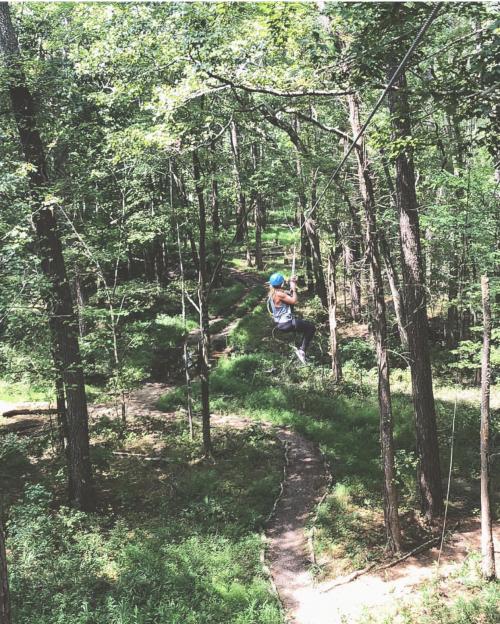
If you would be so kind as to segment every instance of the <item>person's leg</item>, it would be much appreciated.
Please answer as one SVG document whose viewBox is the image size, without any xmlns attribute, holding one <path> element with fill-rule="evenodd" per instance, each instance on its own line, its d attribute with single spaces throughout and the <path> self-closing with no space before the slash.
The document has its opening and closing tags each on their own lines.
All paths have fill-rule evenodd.
<svg viewBox="0 0 500 624">
<path fill-rule="evenodd" d="M 314 336 L 315 332 L 315 326 L 312 322 L 301 319 L 295 319 L 295 329 L 303 334 L 302 342 L 300 348 L 305 354 Z"/>
</svg>

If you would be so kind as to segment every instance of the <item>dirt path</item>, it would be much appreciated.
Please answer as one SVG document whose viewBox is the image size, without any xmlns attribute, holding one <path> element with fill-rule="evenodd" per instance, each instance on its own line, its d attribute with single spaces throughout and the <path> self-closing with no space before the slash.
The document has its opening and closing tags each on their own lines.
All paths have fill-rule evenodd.
<svg viewBox="0 0 500 624">
<path fill-rule="evenodd" d="M 306 531 L 308 523 L 326 487 L 327 476 L 321 456 L 317 448 L 300 434 L 286 427 L 272 429 L 285 447 L 287 460 L 282 492 L 266 529 L 267 559 L 272 577 L 290 624 L 341 624 L 354 622 L 366 611 L 375 610 L 379 613 L 400 601 L 414 597 L 415 588 L 423 582 L 435 577 L 438 550 L 434 549 L 406 560 L 400 564 L 383 572 L 367 574 L 349 583 L 338 585 L 338 581 L 315 583 L 311 573 L 311 553 Z M 444 549 L 439 572 L 444 579 L 469 553 L 480 549 L 480 526 L 472 521 L 461 533 L 456 533 Z M 132 420 L 165 419 L 169 416 L 156 408 L 156 401 L 171 388 L 162 383 L 147 383 L 132 393 L 128 403 L 128 414 Z M 255 422 L 250 419 L 234 415 L 212 415 L 213 426 L 247 427 Z M 112 415 L 114 408 L 108 405 L 90 406 L 90 418 L 97 418 L 104 414 Z M 496 525 L 495 530 L 497 569 L 500 569 L 500 526 Z M 222 330 L 221 335 L 226 337 L 237 320 Z M 263 423 L 263 427 L 271 429 L 270 425 Z"/>
<path fill-rule="evenodd" d="M 380 612 L 405 599 L 414 599 L 415 589 L 421 584 L 436 577 L 437 548 L 424 552 L 382 572 L 367 574 L 349 583 L 336 585 L 339 581 L 315 583 L 311 573 L 311 554 L 307 536 L 307 525 L 326 486 L 327 476 L 320 453 L 313 443 L 286 427 L 276 428 L 263 422 L 263 428 L 272 430 L 286 448 L 287 461 L 283 491 L 266 529 L 267 561 L 276 588 L 290 624 L 342 624 L 354 622 L 367 610 Z M 445 545 L 441 559 L 439 574 L 443 580 L 471 553 L 480 550 L 480 527 L 478 521 L 471 521 Z M 162 384 L 146 384 L 131 395 L 129 406 L 130 417 L 165 418 L 165 413 L 158 411 L 155 406 L 156 400 L 170 388 Z M 252 420 L 238 415 L 212 415 L 212 426 L 243 428 L 256 423 Z M 496 525 L 495 530 L 497 566 L 500 570 L 500 526 Z"/>
<path fill-rule="evenodd" d="M 326 487 L 327 477 L 324 464 L 317 448 L 309 441 L 299 434 L 287 429 L 283 429 L 277 432 L 277 436 L 287 448 L 287 465 L 282 497 L 279 501 L 266 533 L 268 544 L 268 554 L 272 576 L 288 618 L 288 622 L 303 622 L 302 613 L 307 607 L 308 597 L 314 593 L 313 579 L 310 573 L 312 561 L 306 533 L 307 524 Z"/>
</svg>

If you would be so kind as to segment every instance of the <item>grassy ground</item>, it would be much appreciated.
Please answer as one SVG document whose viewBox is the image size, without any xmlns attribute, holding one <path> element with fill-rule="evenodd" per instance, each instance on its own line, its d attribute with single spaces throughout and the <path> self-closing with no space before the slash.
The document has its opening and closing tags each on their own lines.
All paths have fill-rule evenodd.
<svg viewBox="0 0 500 624">
<path fill-rule="evenodd" d="M 62 462 L 49 438 L 26 439 L 15 436 L 0 437 L 0 476 L 7 485 L 1 492 L 2 507 L 9 510 L 8 538 L 15 620 L 27 624 L 126 624 L 179 623 L 282 624 L 283 616 L 259 565 L 260 541 L 258 530 L 276 495 L 281 471 L 281 453 L 273 440 L 257 428 L 246 432 L 214 432 L 217 462 L 210 464 L 199 461 L 199 438 L 191 443 L 182 421 L 137 420 L 125 435 L 116 421 L 103 418 L 92 425 L 93 454 L 99 494 L 99 514 L 81 515 L 64 508 L 64 474 Z M 254 287 L 242 300 L 242 285 L 235 283 L 214 293 L 212 314 L 236 306 L 223 322 L 241 318 L 229 338 L 234 357 L 221 360 L 211 375 L 212 410 L 222 413 L 238 413 L 278 424 L 288 424 L 319 444 L 335 478 L 332 488 L 319 511 L 315 544 L 318 565 L 315 571 L 319 579 L 348 572 L 385 556 L 378 435 L 379 429 L 373 351 L 365 338 L 343 339 L 342 352 L 345 378 L 342 385 L 334 386 L 329 375 L 326 334 L 316 336 L 311 356 L 312 366 L 298 367 L 290 349 L 294 336 L 272 338 L 261 286 Z M 478 388 L 454 388 L 435 379 L 443 474 L 448 470 L 451 424 L 456 405 L 456 434 L 450 518 L 478 513 Z M 408 604 L 398 605 L 390 615 L 368 614 L 362 624 L 402 623 L 495 624 L 498 613 L 498 585 L 485 586 L 478 578 L 472 561 L 451 580 L 463 595 L 458 601 L 447 594 L 450 585 L 431 584 Z M 397 471 L 405 549 L 426 540 L 426 529 L 417 520 L 418 499 L 415 483 L 416 457 L 408 370 L 392 370 Z M 158 317 L 158 336 L 173 343 L 182 335 L 178 317 Z M 184 407 L 184 390 L 178 387 L 158 401 L 161 408 L 168 412 Z M 151 462 L 113 454 L 118 450 L 164 457 L 164 462 Z M 320 326 L 326 318 L 314 300 L 306 311 Z M 494 463 L 494 491 L 498 491 L 500 464 Z M 493 391 L 493 405 L 498 410 L 498 391 Z M 500 434 L 498 419 L 494 419 L 495 435 Z M 495 498 L 495 514 L 500 516 L 499 501 Z"/>
<path fill-rule="evenodd" d="M 211 376 L 212 407 L 215 411 L 239 413 L 279 424 L 288 424 L 318 443 L 330 466 L 334 479 L 332 490 L 319 511 L 316 546 L 319 564 L 317 572 L 320 577 L 332 576 L 360 568 L 384 555 L 385 539 L 381 493 L 381 468 L 379 458 L 379 427 L 375 372 L 372 368 L 373 353 L 365 340 L 360 347 L 355 340 L 345 344 L 343 351 L 345 379 L 341 386 L 335 386 L 330 379 L 326 356 L 317 346 L 323 341 L 318 335 L 312 356 L 313 366 L 299 369 L 291 356 L 292 337 L 273 339 L 263 303 L 242 319 L 229 338 L 235 353 L 233 358 L 221 361 Z M 479 389 L 441 387 L 436 383 L 436 399 L 443 474 L 447 473 L 449 459 L 451 426 L 457 398 L 455 444 L 450 513 L 451 517 L 478 514 Z M 415 483 L 416 461 L 412 406 L 408 370 L 396 370 L 392 373 L 394 425 L 398 487 L 401 495 L 401 512 L 405 547 L 409 548 L 426 539 L 426 529 L 417 521 L 419 502 Z M 159 405 L 168 411 L 184 403 L 183 389 L 179 389 L 162 398 Z M 493 491 L 500 480 L 499 467 L 495 464 Z M 495 505 L 497 516 L 500 512 L 497 499 Z"/>
<path fill-rule="evenodd" d="M 54 393 L 48 388 L 38 388 L 26 383 L 19 382 L 15 383 L 0 380 L 0 401 L 11 402 L 40 401 L 47 401 L 52 399 Z"/>
<path fill-rule="evenodd" d="M 92 424 L 92 458 L 95 468 L 99 511 L 95 514 L 81 514 L 64 507 L 64 479 L 61 460 L 47 437 L 30 440 L 12 435 L 0 438 L 0 474 L 16 475 L 2 491 L 3 512 L 8 514 L 8 544 L 14 621 L 25 624 L 110 624 L 191 623 L 282 624 L 282 614 L 260 564 L 261 543 L 259 530 L 278 492 L 282 466 L 282 451 L 275 440 L 257 428 L 245 431 L 214 430 L 215 463 L 206 463 L 199 459 L 200 440 L 190 441 L 184 423 L 150 419 L 134 422 L 125 435 L 117 421 L 103 417 Z M 137 457 L 114 455 L 115 451 L 161 456 L 165 461 L 149 462 Z"/>
<path fill-rule="evenodd" d="M 456 568 L 455 572 L 445 579 L 437 577 L 432 581 L 427 583 L 417 591 L 413 593 L 411 599 L 397 602 L 389 610 L 381 609 L 373 610 L 358 620 L 357 624 L 413 624 L 417 622 L 421 624 L 497 624 L 500 616 L 500 583 L 486 583 L 481 579 L 479 555 L 471 555 L 464 563 Z"/>
</svg>

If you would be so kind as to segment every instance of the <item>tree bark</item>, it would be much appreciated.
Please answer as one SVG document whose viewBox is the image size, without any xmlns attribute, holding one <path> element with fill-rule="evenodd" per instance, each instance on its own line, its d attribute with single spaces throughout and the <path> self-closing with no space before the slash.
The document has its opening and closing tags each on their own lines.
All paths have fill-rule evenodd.
<svg viewBox="0 0 500 624">
<path fill-rule="evenodd" d="M 238 129 L 235 122 L 231 122 L 230 129 L 230 134 L 231 146 L 233 157 L 233 165 L 237 191 L 238 204 L 235 242 L 245 242 L 246 256 L 248 266 L 252 265 L 251 257 L 248 240 L 248 230 L 246 210 L 246 197 L 243 191 L 243 187 L 241 179 L 241 164 L 239 146 Z"/>
<path fill-rule="evenodd" d="M 10 600 L 8 578 L 6 553 L 5 540 L 5 535 L 2 521 L 0 517 L 0 624 L 11 624 Z"/>
<path fill-rule="evenodd" d="M 383 232 L 379 233 L 380 246 L 392 297 L 398 330 L 402 347 L 406 350 L 408 349 L 408 339 L 405 322 L 403 298 L 401 292 L 399 277 L 390 252 L 389 246 Z"/>
<path fill-rule="evenodd" d="M 360 322 L 361 318 L 361 284 L 360 275 L 361 251 L 362 229 L 358 213 L 347 192 L 337 180 L 336 185 L 342 196 L 349 210 L 351 218 L 350 233 L 346 232 L 345 239 L 343 245 L 343 256 L 346 275 L 349 281 L 350 301 L 350 305 L 351 317 L 354 322 Z"/>
<path fill-rule="evenodd" d="M 481 477 L 481 512 L 482 554 L 482 572 L 485 579 L 492 580 L 496 578 L 494 545 L 492 531 L 491 504 L 490 457 L 490 380 L 491 376 L 490 357 L 490 348 L 492 324 L 489 288 L 489 280 L 487 276 L 482 276 L 481 281 L 483 316 L 483 341 L 481 375 L 481 419 L 480 442 Z"/>
<path fill-rule="evenodd" d="M 299 216 L 299 220 L 301 239 L 301 257 L 304 259 L 307 289 L 308 294 L 312 295 L 315 290 L 315 286 L 313 268 L 311 243 L 306 231 L 305 222 L 305 215 L 307 212 L 307 200 L 304 188 L 304 182 L 302 170 L 302 165 L 299 152 L 297 150 L 296 157 L 296 169 L 298 181 Z"/>
<path fill-rule="evenodd" d="M 28 174 L 33 218 L 42 270 L 48 283 L 44 297 L 47 303 L 51 329 L 61 362 L 67 405 L 68 443 L 68 474 L 70 503 L 76 508 L 87 510 L 94 508 L 91 466 L 89 451 L 88 416 L 83 373 L 78 340 L 78 328 L 56 220 L 56 208 L 47 207 L 44 202 L 44 196 L 49 184 L 44 148 L 36 124 L 35 102 L 26 85 L 26 80 L 22 67 L 17 38 L 12 25 L 8 4 L 3 1 L 0 5 L 0 47 L 8 72 L 8 86 L 13 111 L 25 160 L 31 166 Z"/>
<path fill-rule="evenodd" d="M 201 181 L 200 161 L 197 152 L 193 151 L 193 171 L 199 210 L 199 260 L 198 283 L 198 295 L 200 338 L 200 372 L 202 415 L 203 447 L 205 456 L 209 457 L 212 450 L 210 420 L 209 364 L 210 350 L 209 318 L 208 309 L 208 279 L 206 255 L 206 230 L 207 230 L 205 201 Z"/>
<path fill-rule="evenodd" d="M 337 329 L 337 297 L 336 276 L 337 254 L 332 248 L 328 257 L 328 269 L 327 273 L 328 279 L 328 306 L 329 320 L 330 342 L 330 349 L 332 376 L 336 383 L 340 383 L 342 379 L 342 370 L 338 348 Z"/>
<path fill-rule="evenodd" d="M 386 310 L 376 222 L 376 207 L 372 175 L 367 157 L 363 138 L 360 147 L 356 152 L 360 193 L 363 201 L 366 224 L 366 248 L 370 271 L 370 288 L 373 300 L 372 325 L 376 349 L 378 376 L 378 393 L 380 420 L 380 433 L 381 449 L 384 477 L 384 512 L 388 551 L 397 552 L 401 550 L 401 537 L 398 510 L 398 500 L 395 479 L 392 406 L 391 401 L 389 364 L 387 350 Z M 357 95 L 349 95 L 348 100 L 352 132 L 355 137 L 360 132 L 359 100 Z"/>
<path fill-rule="evenodd" d="M 315 292 L 314 276 L 312 262 L 312 255 L 310 241 L 305 230 L 304 221 L 304 213 L 302 210 L 299 218 L 301 238 L 301 257 L 303 258 L 305 266 L 305 272 L 307 292 L 310 296 Z"/>
<path fill-rule="evenodd" d="M 212 158 L 211 165 L 212 163 L 211 172 L 211 213 L 213 229 L 213 252 L 215 257 L 218 258 L 221 254 L 220 232 L 221 228 L 219 198 L 219 192 L 217 176 L 216 151 L 215 145 L 212 142 L 211 149 Z"/>
<path fill-rule="evenodd" d="M 312 255 L 312 268 L 314 273 L 315 283 L 315 292 L 318 296 L 325 310 L 328 306 L 326 285 L 320 248 L 320 242 L 315 223 L 311 217 L 306 217 L 304 228 L 308 238 Z"/>
<path fill-rule="evenodd" d="M 312 253 L 312 262 L 315 279 L 315 291 L 325 309 L 328 307 L 328 298 L 322 258 L 321 254 L 320 241 L 315 221 L 310 216 L 305 218 L 305 224 L 304 228 L 309 239 Z M 311 207 L 315 205 L 317 197 L 316 192 L 316 173 L 313 173 L 311 187 Z"/>
<path fill-rule="evenodd" d="M 418 208 L 416 195 L 413 159 L 410 141 L 412 135 L 410 113 L 406 89 L 406 80 L 404 72 L 389 93 L 389 108 L 391 119 L 393 140 L 405 145 L 396 158 L 396 193 L 401 241 L 401 255 L 407 332 L 417 438 L 417 449 L 420 463 L 419 468 L 419 482 L 421 497 L 422 511 L 428 519 L 433 519 L 443 513 L 443 497 L 436 418 L 428 337 L 428 327 L 426 293 L 422 259 Z M 393 68 L 388 72 L 392 76 Z"/>
<path fill-rule="evenodd" d="M 262 195 L 257 187 L 253 193 L 254 205 L 255 235 L 255 262 L 257 270 L 263 270 L 262 245 L 263 215 L 263 206 Z M 258 174 L 259 160 L 259 148 L 257 144 L 253 142 L 252 147 L 252 155 L 254 174 Z"/>
</svg>

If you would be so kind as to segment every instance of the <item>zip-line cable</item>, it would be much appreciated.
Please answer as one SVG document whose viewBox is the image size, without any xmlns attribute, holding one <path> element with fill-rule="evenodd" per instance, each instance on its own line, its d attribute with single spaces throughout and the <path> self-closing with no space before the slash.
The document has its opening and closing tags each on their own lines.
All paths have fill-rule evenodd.
<svg viewBox="0 0 500 624">
<path fill-rule="evenodd" d="M 333 181 L 340 171 L 363 134 L 379 108 L 388 92 L 400 75 L 408 61 L 420 43 L 428 29 L 436 17 L 443 3 L 438 2 L 417 34 L 412 44 L 408 50 L 379 98 L 372 111 L 348 149 L 340 163 L 330 177 L 322 191 L 309 211 L 305 214 L 304 221 L 299 229 L 302 228 L 315 211 L 318 205 Z"/>
</svg>

